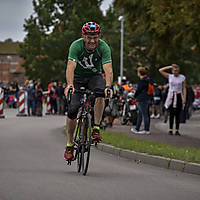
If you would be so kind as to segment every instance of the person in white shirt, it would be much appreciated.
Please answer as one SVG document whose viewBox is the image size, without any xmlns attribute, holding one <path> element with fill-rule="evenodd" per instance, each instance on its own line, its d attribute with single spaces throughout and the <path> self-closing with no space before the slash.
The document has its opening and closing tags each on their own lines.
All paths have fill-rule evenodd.
<svg viewBox="0 0 200 200">
<path fill-rule="evenodd" d="M 175 135 L 181 136 L 180 135 L 179 131 L 180 123 L 180 113 L 184 106 L 186 102 L 186 79 L 184 75 L 180 74 L 179 73 L 180 69 L 178 65 L 176 64 L 172 64 L 171 66 L 167 66 L 159 69 L 159 71 L 164 77 L 168 79 L 169 83 L 169 89 L 167 97 L 165 103 L 165 108 L 169 110 L 169 115 L 170 113 L 169 120 L 169 130 L 168 134 L 171 135 L 173 135 L 173 131 L 174 117 L 176 120 L 176 130 Z M 170 69 L 172 70 L 172 74 L 167 73 L 166 70 L 167 70 Z"/>
</svg>

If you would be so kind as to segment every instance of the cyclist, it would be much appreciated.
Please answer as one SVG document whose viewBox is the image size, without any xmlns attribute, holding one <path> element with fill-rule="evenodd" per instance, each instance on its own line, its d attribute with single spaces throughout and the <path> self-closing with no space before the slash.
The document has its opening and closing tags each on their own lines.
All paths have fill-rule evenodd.
<svg viewBox="0 0 200 200">
<path fill-rule="evenodd" d="M 97 23 L 93 22 L 88 22 L 83 25 L 82 30 L 82 38 L 75 41 L 71 44 L 69 51 L 67 67 L 66 72 L 67 86 L 65 90 L 65 94 L 67 98 L 68 92 L 70 87 L 72 87 L 73 94 L 69 106 L 68 110 L 68 114 L 66 122 L 67 130 L 67 145 L 65 151 L 64 156 L 66 160 L 72 160 L 74 157 L 73 153 L 74 149 L 72 144 L 73 142 L 73 135 L 76 125 L 76 121 L 78 110 L 80 106 L 80 94 L 76 93 L 75 91 L 80 89 L 80 87 L 84 87 L 96 92 L 95 95 L 96 98 L 94 108 L 94 124 L 92 134 L 93 139 L 101 140 L 103 138 L 100 134 L 100 124 L 104 108 L 104 98 L 106 93 L 107 95 L 107 90 L 110 89 L 113 79 L 112 61 L 110 49 L 106 42 L 100 39 L 101 29 Z M 102 77 L 102 66 L 107 78 L 104 80 Z M 110 95 L 112 98 L 112 89 Z"/>
</svg>

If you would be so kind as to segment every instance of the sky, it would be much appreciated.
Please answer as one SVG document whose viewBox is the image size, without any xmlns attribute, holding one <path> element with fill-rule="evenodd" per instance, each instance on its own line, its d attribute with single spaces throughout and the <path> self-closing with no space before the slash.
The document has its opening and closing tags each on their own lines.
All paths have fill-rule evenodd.
<svg viewBox="0 0 200 200">
<path fill-rule="evenodd" d="M 23 41 L 24 38 L 26 33 L 25 33 L 23 29 L 24 19 L 28 19 L 29 17 L 33 12 L 32 0 L 0 0 L 0 41 L 4 41 L 9 38 L 10 38 L 14 41 Z M 114 1 L 112 0 L 104 0 L 102 5 L 101 6 L 102 11 L 105 13 L 106 9 L 108 9 L 110 4 Z"/>
</svg>

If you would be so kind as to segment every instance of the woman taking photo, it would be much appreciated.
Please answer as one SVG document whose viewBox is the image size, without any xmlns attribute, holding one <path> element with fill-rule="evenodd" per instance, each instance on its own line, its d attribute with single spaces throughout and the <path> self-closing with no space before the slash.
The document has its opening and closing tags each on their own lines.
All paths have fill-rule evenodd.
<svg viewBox="0 0 200 200">
<path fill-rule="evenodd" d="M 147 75 L 148 71 L 148 68 L 146 67 L 139 67 L 137 71 L 137 74 L 140 79 L 137 84 L 137 88 L 136 90 L 135 97 L 137 101 L 138 110 L 139 110 L 137 119 L 136 128 L 131 128 L 131 131 L 136 134 L 150 134 L 150 129 L 149 131 L 150 125 L 149 106 L 149 102 L 151 97 L 147 94 L 149 82 L 150 82 L 153 84 L 151 80 Z M 144 130 L 140 130 L 140 128 L 142 121 L 142 117 L 144 120 Z"/>
<path fill-rule="evenodd" d="M 169 130 L 168 134 L 171 135 L 173 135 L 173 129 L 174 119 L 175 117 L 176 125 L 176 130 L 175 135 L 181 136 L 180 135 L 179 131 L 180 121 L 180 113 L 184 106 L 186 102 L 186 85 L 185 76 L 181 74 L 179 74 L 180 69 L 178 65 L 174 64 L 170 65 L 172 66 L 167 66 L 159 69 L 159 71 L 164 77 L 168 79 L 169 83 L 169 88 L 167 97 L 165 103 L 165 108 L 169 110 Z M 169 68 L 172 72 L 172 74 L 167 73 L 166 70 L 168 70 Z"/>
</svg>

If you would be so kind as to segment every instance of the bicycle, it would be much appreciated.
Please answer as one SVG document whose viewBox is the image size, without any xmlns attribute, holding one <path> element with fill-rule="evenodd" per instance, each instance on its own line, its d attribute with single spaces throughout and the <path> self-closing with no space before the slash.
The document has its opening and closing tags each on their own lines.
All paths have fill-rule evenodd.
<svg viewBox="0 0 200 200">
<path fill-rule="evenodd" d="M 92 100 L 95 96 L 94 97 L 94 92 L 83 87 L 81 87 L 80 90 L 76 90 L 77 93 L 80 93 L 81 97 L 81 106 L 78 113 L 77 118 L 77 125 L 74 136 L 73 140 L 73 144 L 75 152 L 75 155 L 73 161 L 77 160 L 77 171 L 80 172 L 82 171 L 83 176 L 84 174 L 85 176 L 88 170 L 88 169 L 90 157 L 90 149 L 92 144 L 96 145 L 100 141 L 95 140 L 95 142 L 92 138 L 92 115 L 93 107 L 91 104 Z M 68 94 L 68 102 L 72 101 L 71 100 L 72 92 L 72 88 L 70 88 Z M 71 161 L 68 161 L 67 165 L 71 165 Z"/>
</svg>

